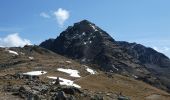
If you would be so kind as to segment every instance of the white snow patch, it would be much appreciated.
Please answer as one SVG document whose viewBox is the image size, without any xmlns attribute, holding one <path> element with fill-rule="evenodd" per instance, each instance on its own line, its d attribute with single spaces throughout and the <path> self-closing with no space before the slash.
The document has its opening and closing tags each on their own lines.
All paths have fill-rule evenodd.
<svg viewBox="0 0 170 100">
<path fill-rule="evenodd" d="M 82 87 L 76 84 L 74 84 L 74 81 L 66 79 L 59 77 L 59 80 L 63 82 L 60 82 L 60 85 L 73 86 L 79 88 L 80 88 Z M 53 79 L 57 79 L 57 77 L 49 76 L 47 76 L 48 78 Z"/>
<path fill-rule="evenodd" d="M 56 70 L 70 74 L 70 76 L 75 77 L 82 77 L 79 75 L 79 71 L 77 70 L 67 69 L 59 68 Z"/>
<path fill-rule="evenodd" d="M 27 75 L 37 76 L 42 75 L 48 73 L 45 71 L 33 71 L 24 73 L 22 74 Z"/>
<path fill-rule="evenodd" d="M 89 41 L 89 43 L 92 43 L 92 41 Z"/>
<path fill-rule="evenodd" d="M 86 69 L 86 71 L 90 73 L 91 74 L 96 74 L 96 70 L 95 72 L 94 70 L 89 68 L 88 66 L 84 65 Z"/>
<path fill-rule="evenodd" d="M 8 50 L 8 52 L 15 55 L 20 55 L 16 52 L 11 50 Z"/>
<path fill-rule="evenodd" d="M 31 60 L 33 60 L 35 58 L 33 57 L 27 57 Z"/>
<path fill-rule="evenodd" d="M 113 64 L 112 66 L 113 68 L 118 71 L 120 69 L 116 68 Z"/>
<path fill-rule="evenodd" d="M 86 43 L 88 42 L 84 42 L 84 45 L 88 44 Z"/>
<path fill-rule="evenodd" d="M 70 61 L 64 61 L 67 63 L 73 63 Z"/>
<path fill-rule="evenodd" d="M 139 77 L 135 75 L 131 75 L 135 78 L 137 78 Z"/>
<path fill-rule="evenodd" d="M 86 62 L 86 58 L 84 58 L 80 61 L 85 62 Z"/>
<path fill-rule="evenodd" d="M 90 24 L 91 27 L 96 31 L 98 31 L 94 25 Z"/>
<path fill-rule="evenodd" d="M 85 33 L 84 31 L 82 34 L 83 36 L 87 34 Z"/>
<path fill-rule="evenodd" d="M 85 69 L 91 74 L 95 74 L 97 73 L 93 70 L 89 68 Z"/>
</svg>

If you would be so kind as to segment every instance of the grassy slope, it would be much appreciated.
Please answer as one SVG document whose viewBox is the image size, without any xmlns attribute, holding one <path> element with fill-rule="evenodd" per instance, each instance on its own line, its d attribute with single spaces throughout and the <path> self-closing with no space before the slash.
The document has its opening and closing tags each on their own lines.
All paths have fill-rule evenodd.
<svg viewBox="0 0 170 100">
<path fill-rule="evenodd" d="M 46 76 L 58 76 L 76 81 L 76 83 L 83 87 L 81 88 L 83 89 L 87 89 L 94 92 L 111 92 L 117 94 L 119 94 L 121 91 L 123 95 L 129 96 L 132 100 L 144 100 L 147 98 L 154 98 L 155 93 L 156 94 L 160 96 L 156 97 L 160 100 L 170 100 L 170 94 L 167 93 L 163 91 L 153 87 L 143 82 L 135 80 L 134 79 L 119 75 L 116 74 L 112 75 L 112 78 L 108 78 L 107 75 L 102 72 L 98 72 L 98 74 L 94 75 L 89 75 L 89 73 L 85 71 L 85 68 L 80 64 L 75 61 L 72 60 L 67 58 L 50 52 L 44 53 L 35 51 L 31 53 L 27 53 L 23 50 L 20 50 L 26 54 L 24 55 L 20 55 L 16 57 L 13 56 L 7 52 L 4 49 L 0 49 L 0 54 L 1 52 L 0 59 L 0 64 L 9 63 L 11 63 L 16 61 L 20 61 L 23 62 L 18 64 L 9 66 L 5 69 L 1 69 L 0 72 L 0 76 L 2 76 L 8 74 L 13 74 L 17 72 L 25 72 L 35 70 L 42 70 L 42 69 L 48 72 L 47 74 L 40 77 L 44 80 L 47 80 Z M 57 67 L 58 68 L 61 67 L 75 69 L 79 70 L 82 77 L 83 78 L 73 78 L 69 76 L 68 75 L 57 71 Z M 1 86 L 6 83 L 2 80 L 0 80 L 0 86 Z M 32 62 L 28 57 L 31 56 L 35 58 Z M 21 83 L 15 81 L 12 83 L 16 84 Z M 64 61 L 70 61 L 73 63 L 67 63 Z M 4 93 L 2 92 L 0 94 L 1 95 Z M 151 99 L 146 99 L 149 100 L 153 100 Z"/>
</svg>

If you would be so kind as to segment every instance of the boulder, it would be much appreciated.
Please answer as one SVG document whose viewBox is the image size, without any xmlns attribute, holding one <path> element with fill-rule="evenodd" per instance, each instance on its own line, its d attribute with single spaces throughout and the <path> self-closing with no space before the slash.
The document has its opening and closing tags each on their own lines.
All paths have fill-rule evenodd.
<svg viewBox="0 0 170 100">
<path fill-rule="evenodd" d="M 78 88 L 72 87 L 66 87 L 62 89 L 66 94 L 74 95 L 76 93 L 82 93 Z"/>
<path fill-rule="evenodd" d="M 119 95 L 118 100 L 130 100 L 130 98 L 125 96 L 120 96 Z"/>
<path fill-rule="evenodd" d="M 63 91 L 60 91 L 54 95 L 54 100 L 67 100 L 67 96 L 66 95 Z"/>
</svg>

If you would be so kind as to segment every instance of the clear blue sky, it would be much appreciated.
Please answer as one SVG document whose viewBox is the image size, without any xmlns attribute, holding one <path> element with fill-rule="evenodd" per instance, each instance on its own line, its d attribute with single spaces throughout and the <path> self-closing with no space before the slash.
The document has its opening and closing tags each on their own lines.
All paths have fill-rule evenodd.
<svg viewBox="0 0 170 100">
<path fill-rule="evenodd" d="M 114 39 L 124 41 L 135 42 L 143 44 L 143 45 L 153 47 L 159 51 L 164 53 L 170 57 L 170 0 L 0 0 L 0 38 L 1 40 L 10 34 L 17 33 L 22 38 L 30 40 L 32 44 L 38 44 L 44 40 L 50 38 L 56 38 L 62 30 L 63 31 L 68 25 L 72 25 L 74 23 L 83 19 L 87 19 L 94 23 L 109 33 Z M 58 23 L 53 13 L 60 8 L 69 11 L 69 16 L 62 26 L 58 24 Z M 47 14 L 46 18 L 41 16 L 42 12 L 43 13 Z"/>
</svg>

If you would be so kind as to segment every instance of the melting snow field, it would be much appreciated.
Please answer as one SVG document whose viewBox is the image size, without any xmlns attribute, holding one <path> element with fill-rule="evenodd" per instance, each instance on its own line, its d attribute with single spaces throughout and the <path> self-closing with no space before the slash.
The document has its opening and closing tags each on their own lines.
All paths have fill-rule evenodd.
<svg viewBox="0 0 170 100">
<path fill-rule="evenodd" d="M 82 87 L 76 84 L 73 83 L 75 82 L 67 79 L 61 78 L 59 76 L 59 80 L 63 82 L 60 82 L 61 85 L 72 86 L 79 88 L 80 88 Z M 51 79 L 57 79 L 57 77 L 46 76 Z"/>
<path fill-rule="evenodd" d="M 82 77 L 79 75 L 79 71 L 77 70 L 67 69 L 59 68 L 56 70 L 70 74 L 70 76 L 75 77 Z"/>
<path fill-rule="evenodd" d="M 20 55 L 16 52 L 11 50 L 8 50 L 8 52 L 15 55 Z"/>
<path fill-rule="evenodd" d="M 94 70 L 89 68 L 88 66 L 84 65 L 86 69 L 86 71 L 90 73 L 91 74 L 96 74 L 96 70 L 95 72 Z"/>
<path fill-rule="evenodd" d="M 45 71 L 33 71 L 24 73 L 22 74 L 26 75 L 30 75 L 37 76 L 48 73 Z"/>
</svg>

